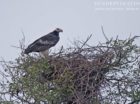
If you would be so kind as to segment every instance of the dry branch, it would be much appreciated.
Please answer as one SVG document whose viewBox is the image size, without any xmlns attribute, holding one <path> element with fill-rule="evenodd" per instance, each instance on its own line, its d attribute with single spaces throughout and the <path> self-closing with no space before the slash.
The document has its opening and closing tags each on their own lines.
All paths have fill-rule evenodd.
<svg viewBox="0 0 140 104">
<path fill-rule="evenodd" d="M 5 65 L 4 68 L 9 76 L 11 76 L 11 82 L 9 82 L 9 94 L 19 102 L 30 104 L 39 104 L 40 102 L 44 102 L 47 104 L 62 104 L 60 103 L 69 104 L 98 104 L 102 103 L 110 104 L 112 103 L 117 104 L 117 102 L 123 102 L 127 104 L 129 98 L 133 100 L 131 96 L 127 96 L 128 93 L 132 93 L 128 90 L 132 89 L 131 91 L 138 89 L 140 89 L 138 85 L 140 84 L 139 81 L 140 77 L 138 72 L 139 68 L 138 64 L 139 64 L 140 51 L 138 46 L 134 44 L 135 37 L 130 38 L 125 40 L 119 40 L 117 37 L 115 40 L 107 38 L 105 34 L 104 35 L 108 43 L 101 43 L 95 47 L 87 44 L 91 37 L 90 35 L 84 42 L 80 40 L 78 48 L 76 47 L 65 49 L 62 47 L 58 53 L 54 53 L 49 56 L 48 59 L 44 59 L 37 55 L 27 56 L 22 53 L 24 49 L 24 45 L 21 40 L 20 45 L 22 51 L 20 56 L 14 62 L 10 63 L 6 63 L 3 61 Z M 133 72 L 137 72 L 137 76 L 135 73 Z M 131 85 L 136 84 L 132 87 Z M 127 75 L 132 75 L 130 77 Z M 104 32 L 102 28 L 103 34 Z"/>
</svg>

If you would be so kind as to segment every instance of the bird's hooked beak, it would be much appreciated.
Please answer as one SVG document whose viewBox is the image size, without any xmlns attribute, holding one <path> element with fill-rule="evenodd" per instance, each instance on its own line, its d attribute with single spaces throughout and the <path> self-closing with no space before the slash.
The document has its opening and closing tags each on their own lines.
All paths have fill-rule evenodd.
<svg viewBox="0 0 140 104">
<path fill-rule="evenodd" d="M 63 32 L 62 28 L 61 30 L 60 28 L 60 32 Z"/>
<path fill-rule="evenodd" d="M 63 30 L 59 28 L 56 28 L 56 31 L 59 32 L 63 32 Z"/>
</svg>

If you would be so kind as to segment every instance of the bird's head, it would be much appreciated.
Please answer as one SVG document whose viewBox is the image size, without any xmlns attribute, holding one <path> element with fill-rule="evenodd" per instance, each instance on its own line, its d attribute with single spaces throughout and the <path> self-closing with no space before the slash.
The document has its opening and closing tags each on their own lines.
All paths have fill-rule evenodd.
<svg viewBox="0 0 140 104">
<path fill-rule="evenodd" d="M 56 28 L 55 31 L 59 32 L 63 32 L 63 30 L 59 28 Z"/>
</svg>

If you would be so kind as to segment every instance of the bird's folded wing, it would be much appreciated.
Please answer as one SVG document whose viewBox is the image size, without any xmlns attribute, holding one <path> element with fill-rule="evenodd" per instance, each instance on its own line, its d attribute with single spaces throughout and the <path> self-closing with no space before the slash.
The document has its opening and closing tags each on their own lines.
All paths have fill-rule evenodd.
<svg viewBox="0 0 140 104">
<path fill-rule="evenodd" d="M 55 44 L 55 41 L 52 41 L 39 39 L 39 41 L 37 43 L 41 45 L 51 45 Z"/>
</svg>

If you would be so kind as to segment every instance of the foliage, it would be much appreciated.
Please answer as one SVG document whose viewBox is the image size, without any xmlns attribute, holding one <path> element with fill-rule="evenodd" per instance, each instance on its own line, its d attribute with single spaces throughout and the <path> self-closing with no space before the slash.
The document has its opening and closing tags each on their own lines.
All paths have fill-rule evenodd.
<svg viewBox="0 0 140 104">
<path fill-rule="evenodd" d="M 24 48 L 24 43 L 21 44 L 22 51 L 19 57 L 13 61 L 7 62 L 2 60 L 1 64 L 2 64 L 5 71 L 1 74 L 3 82 L 0 83 L 1 88 L 0 95 L 1 93 L 0 101 L 4 104 L 13 104 L 11 103 L 17 104 L 21 103 L 26 104 L 72 104 L 128 104 L 138 104 L 140 101 L 140 49 L 137 44 L 135 44 L 134 40 L 139 37 L 136 36 L 123 40 L 118 39 L 118 37 L 115 39 L 111 38 L 110 41 L 105 35 L 106 41 L 105 43 L 100 43 L 96 46 L 92 46 L 87 43 L 91 36 L 89 36 L 85 42 L 79 41 L 77 46 L 77 44 L 72 47 L 65 49 L 62 47 L 59 52 L 55 53 L 51 53 L 49 57 L 43 59 L 41 56 L 34 54 L 32 56 L 23 54 Z"/>
</svg>

